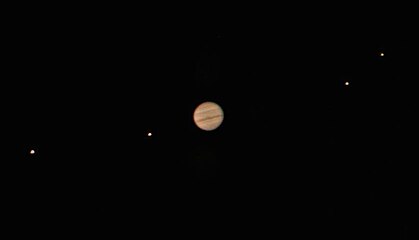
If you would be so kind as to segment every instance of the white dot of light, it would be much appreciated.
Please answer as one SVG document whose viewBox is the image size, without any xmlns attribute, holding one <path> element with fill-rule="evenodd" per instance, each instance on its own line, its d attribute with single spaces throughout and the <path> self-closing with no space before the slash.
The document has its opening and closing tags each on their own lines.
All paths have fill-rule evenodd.
<svg viewBox="0 0 419 240">
<path fill-rule="evenodd" d="M 384 57 L 384 53 L 382 51 L 380 54 L 381 57 Z"/>
<path fill-rule="evenodd" d="M 221 124 L 223 121 L 224 117 L 224 113 L 221 107 L 217 104 L 213 102 L 205 102 L 201 104 L 195 109 L 193 116 L 193 119 L 197 127 L 201 129 L 201 130 L 210 131 L 217 129 Z"/>
<path fill-rule="evenodd" d="M 146 135 L 150 137 L 152 136 L 152 133 L 150 132 Z"/>
<path fill-rule="evenodd" d="M 30 154 L 33 155 L 35 154 L 35 150 L 31 149 L 33 150 L 30 150 Z"/>
<path fill-rule="evenodd" d="M 349 84 L 349 82 L 345 82 L 345 85 L 348 86 Z"/>
</svg>

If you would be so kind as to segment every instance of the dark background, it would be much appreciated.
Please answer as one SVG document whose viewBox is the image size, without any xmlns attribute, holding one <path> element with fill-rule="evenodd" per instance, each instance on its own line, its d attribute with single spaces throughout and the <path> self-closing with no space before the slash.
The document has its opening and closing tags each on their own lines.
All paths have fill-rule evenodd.
<svg viewBox="0 0 419 240">
<path fill-rule="evenodd" d="M 61 227 L 92 229 L 98 233 L 106 233 L 118 227 L 140 234 L 187 234 L 199 238 L 224 232 L 229 236 L 289 236 L 296 239 L 309 236 L 330 239 L 411 239 L 415 227 L 410 220 L 414 214 L 417 159 L 414 124 L 417 105 L 414 83 L 417 78 L 414 33 L 408 13 L 393 10 L 359 13 L 346 8 L 318 11 L 296 7 L 289 11 L 227 11 L 218 14 L 198 11 L 191 15 L 138 12 L 128 8 L 103 11 L 95 8 L 78 13 L 63 8 L 43 14 L 12 14 L 4 20 L 2 55 L 1 109 L 3 150 L 1 156 L 5 199 L 10 200 L 2 206 L 16 217 L 38 222 L 42 217 Z M 225 119 L 221 127 L 212 132 L 200 131 L 192 121 L 194 108 L 204 101 L 215 101 L 224 109 Z M 36 155 L 28 154 L 34 148 Z"/>
</svg>

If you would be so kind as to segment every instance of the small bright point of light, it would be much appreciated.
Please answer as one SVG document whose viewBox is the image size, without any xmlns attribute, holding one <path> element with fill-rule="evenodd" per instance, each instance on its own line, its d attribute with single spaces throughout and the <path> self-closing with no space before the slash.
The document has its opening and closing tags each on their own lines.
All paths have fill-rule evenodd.
<svg viewBox="0 0 419 240">
<path fill-rule="evenodd" d="M 31 150 L 30 153 L 31 155 L 35 154 L 35 150 Z"/>
<path fill-rule="evenodd" d="M 348 86 L 349 84 L 349 82 L 345 82 L 345 85 Z"/>
<path fill-rule="evenodd" d="M 383 52 L 379 54 L 381 55 L 379 56 L 384 57 L 384 53 Z"/>
<path fill-rule="evenodd" d="M 150 137 L 152 136 L 152 133 L 150 132 L 146 135 Z"/>
</svg>

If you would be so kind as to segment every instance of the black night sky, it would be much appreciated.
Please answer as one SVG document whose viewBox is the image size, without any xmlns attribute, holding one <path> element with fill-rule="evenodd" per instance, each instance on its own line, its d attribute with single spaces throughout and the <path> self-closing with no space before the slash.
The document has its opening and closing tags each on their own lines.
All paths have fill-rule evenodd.
<svg viewBox="0 0 419 240">
<path fill-rule="evenodd" d="M 16 218 L 35 222 L 46 218 L 59 228 L 89 229 L 102 234 L 121 227 L 140 236 L 147 234 L 178 236 L 193 236 L 196 240 L 208 236 L 250 237 L 262 239 L 272 235 L 285 239 L 411 239 L 415 226 L 412 222 L 417 184 L 417 145 L 413 129 L 418 107 L 415 83 L 418 79 L 413 24 L 391 11 L 373 14 L 339 10 L 311 13 L 298 8 L 286 15 L 287 11 L 238 14 L 226 13 L 208 18 L 211 14 L 181 19 L 131 11 L 68 13 L 14 15 L 4 20 L 2 52 L 1 85 L 2 150 L 0 154 L 5 204 L 3 208 Z M 215 131 L 203 131 L 194 124 L 193 115 L 195 108 L 205 101 L 217 102 L 224 110 L 224 121 Z"/>
</svg>

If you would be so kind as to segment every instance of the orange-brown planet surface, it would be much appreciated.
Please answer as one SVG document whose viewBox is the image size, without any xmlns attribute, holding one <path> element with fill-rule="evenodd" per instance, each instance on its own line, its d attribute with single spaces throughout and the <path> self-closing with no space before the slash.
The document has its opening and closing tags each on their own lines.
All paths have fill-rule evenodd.
<svg viewBox="0 0 419 240">
<path fill-rule="evenodd" d="M 206 131 L 210 131 L 214 130 L 220 126 L 223 121 L 224 117 L 224 114 L 222 108 L 217 104 L 213 102 L 204 102 L 197 107 L 194 112 L 193 118 L 196 125 L 201 129 Z"/>
</svg>

